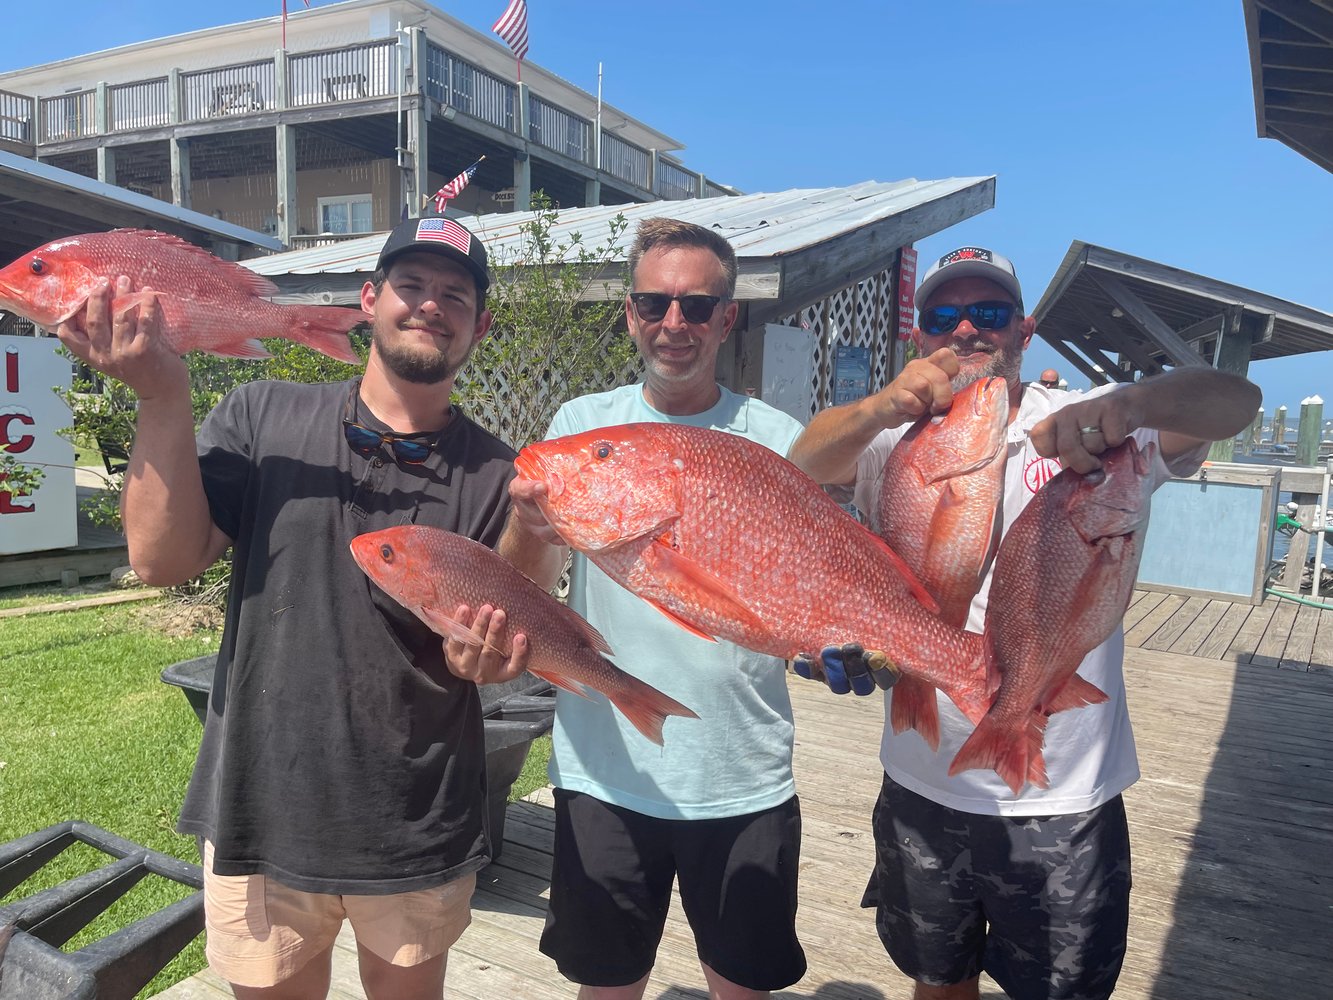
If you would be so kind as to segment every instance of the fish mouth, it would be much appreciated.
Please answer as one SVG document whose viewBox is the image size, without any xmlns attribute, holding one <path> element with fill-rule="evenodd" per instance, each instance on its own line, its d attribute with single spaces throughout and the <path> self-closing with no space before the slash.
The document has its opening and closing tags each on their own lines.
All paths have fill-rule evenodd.
<svg viewBox="0 0 1333 1000">
<path fill-rule="evenodd" d="M 546 483 L 548 497 L 557 497 L 564 491 L 563 479 L 543 458 L 531 445 L 521 449 L 514 463 L 521 478 L 536 482 Z"/>
</svg>

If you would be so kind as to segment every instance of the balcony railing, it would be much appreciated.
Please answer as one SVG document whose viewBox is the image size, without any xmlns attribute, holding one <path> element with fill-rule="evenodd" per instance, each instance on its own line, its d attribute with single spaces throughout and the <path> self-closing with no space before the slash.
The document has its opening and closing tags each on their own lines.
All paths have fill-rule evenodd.
<svg viewBox="0 0 1333 1000">
<path fill-rule="evenodd" d="M 272 59 L 190 71 L 39 98 L 0 91 L 0 138 L 39 145 L 91 138 L 104 133 L 133 131 L 254 113 L 386 98 L 397 94 L 397 39 L 387 38 L 325 50 L 279 55 Z M 515 135 L 518 87 L 483 70 L 455 54 L 427 41 L 420 85 L 425 97 Z M 677 164 L 603 129 L 599 169 L 619 181 L 670 199 L 725 195 L 731 193 Z M 596 124 L 529 91 L 526 140 L 591 167 L 596 156 Z"/>
</svg>

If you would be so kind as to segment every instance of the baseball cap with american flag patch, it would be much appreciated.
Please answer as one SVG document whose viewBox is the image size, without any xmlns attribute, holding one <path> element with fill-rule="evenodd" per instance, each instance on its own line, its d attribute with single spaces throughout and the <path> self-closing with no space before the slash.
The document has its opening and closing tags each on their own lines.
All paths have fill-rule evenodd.
<svg viewBox="0 0 1333 1000">
<path fill-rule="evenodd" d="M 477 284 L 478 292 L 484 294 L 490 285 L 487 256 L 483 243 L 465 227 L 453 219 L 436 215 L 403 221 L 391 231 L 378 258 L 377 269 L 386 270 L 394 260 L 407 252 L 423 252 L 439 254 L 457 262 L 469 270 Z"/>
</svg>

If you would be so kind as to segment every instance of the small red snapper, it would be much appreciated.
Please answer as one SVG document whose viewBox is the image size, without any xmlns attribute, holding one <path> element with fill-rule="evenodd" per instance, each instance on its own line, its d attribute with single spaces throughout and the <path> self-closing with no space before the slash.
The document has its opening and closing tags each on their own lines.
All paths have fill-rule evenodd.
<svg viewBox="0 0 1333 1000">
<path fill-rule="evenodd" d="M 547 484 L 547 497 L 540 504 L 556 531 L 612 578 L 698 636 L 726 639 L 755 651 L 789 659 L 804 651 L 855 641 L 884 652 L 902 674 L 920 676 L 946 692 L 975 723 L 988 707 L 980 637 L 947 624 L 932 613 L 937 607 L 893 550 L 839 507 L 815 482 L 774 451 L 734 434 L 686 425 L 642 423 L 609 427 L 528 445 L 515 461 L 521 477 Z"/>
<path fill-rule="evenodd" d="M 965 628 L 971 603 L 982 582 L 1000 523 L 998 512 L 1004 489 L 1009 396 L 1004 378 L 980 379 L 955 394 L 950 408 L 944 415 L 918 421 L 897 444 L 884 464 L 876 525 L 879 534 L 902 558 L 940 605 L 940 617 L 949 624 Z M 938 750 L 940 736 L 936 689 L 919 678 L 905 674 L 892 689 L 891 720 L 895 733 L 916 729 L 932 749 Z"/>
<path fill-rule="evenodd" d="M 368 317 L 359 309 L 330 306 L 293 306 L 276 304 L 264 298 L 278 293 L 277 287 L 266 278 L 238 264 L 224 260 L 178 237 L 148 230 L 119 229 L 108 232 L 77 235 L 55 240 L 21 257 L 0 270 L 0 309 L 13 311 L 50 330 L 76 314 L 103 280 L 114 281 L 122 273 L 131 279 L 135 292 L 115 299 L 112 308 L 118 314 L 146 302 L 150 296 L 140 290 L 147 286 L 160 302 L 167 340 L 180 355 L 195 349 L 219 355 L 255 359 L 271 357 L 257 338 L 279 337 L 295 341 L 343 362 L 361 364 L 345 334 Z"/>
<path fill-rule="evenodd" d="M 526 633 L 530 644 L 529 672 L 582 696 L 586 687 L 602 692 L 649 741 L 663 744 L 662 726 L 667 716 L 697 717 L 694 712 L 611 663 L 604 655 L 611 652 L 604 638 L 578 614 L 548 594 L 488 547 L 458 534 L 427 526 L 404 525 L 359 535 L 349 543 L 354 560 L 378 587 L 414 614 L 438 634 L 475 645 L 480 643 L 467 626 L 451 617 L 459 605 L 466 604 L 475 610 L 485 603 L 505 610 L 510 631 Z"/>
<path fill-rule="evenodd" d="M 1047 718 L 1051 713 L 1106 701 L 1105 693 L 1074 673 L 1086 655 L 1109 637 L 1122 620 L 1132 595 L 1150 510 L 1151 470 L 1156 444 L 1140 451 L 1133 438 L 1100 456 L 1103 468 L 1084 476 L 1065 469 L 1045 484 L 1015 519 L 1000 544 L 992 580 L 984 635 L 1001 678 L 993 705 L 962 746 L 950 766 L 950 775 L 972 768 L 993 768 L 1017 795 L 1027 781 L 1043 789 L 1049 786 L 1042 749 Z"/>
</svg>

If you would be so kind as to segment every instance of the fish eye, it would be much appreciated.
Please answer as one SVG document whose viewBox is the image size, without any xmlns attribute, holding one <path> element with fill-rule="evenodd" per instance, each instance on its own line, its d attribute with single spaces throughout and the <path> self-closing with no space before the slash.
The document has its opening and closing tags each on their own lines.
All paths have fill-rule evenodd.
<svg viewBox="0 0 1333 1000">
<path fill-rule="evenodd" d="M 385 543 L 380 546 L 380 553 L 382 558 L 387 562 L 392 562 L 394 557 L 394 552 L 393 547 L 389 544 Z"/>
<path fill-rule="evenodd" d="M 29 265 L 33 274 L 42 274 L 45 269 L 45 262 L 40 258 L 33 258 Z"/>
<path fill-rule="evenodd" d="M 613 454 L 613 448 L 608 442 L 600 442 L 594 446 L 593 452 L 596 458 L 600 460 L 608 459 Z"/>
</svg>

